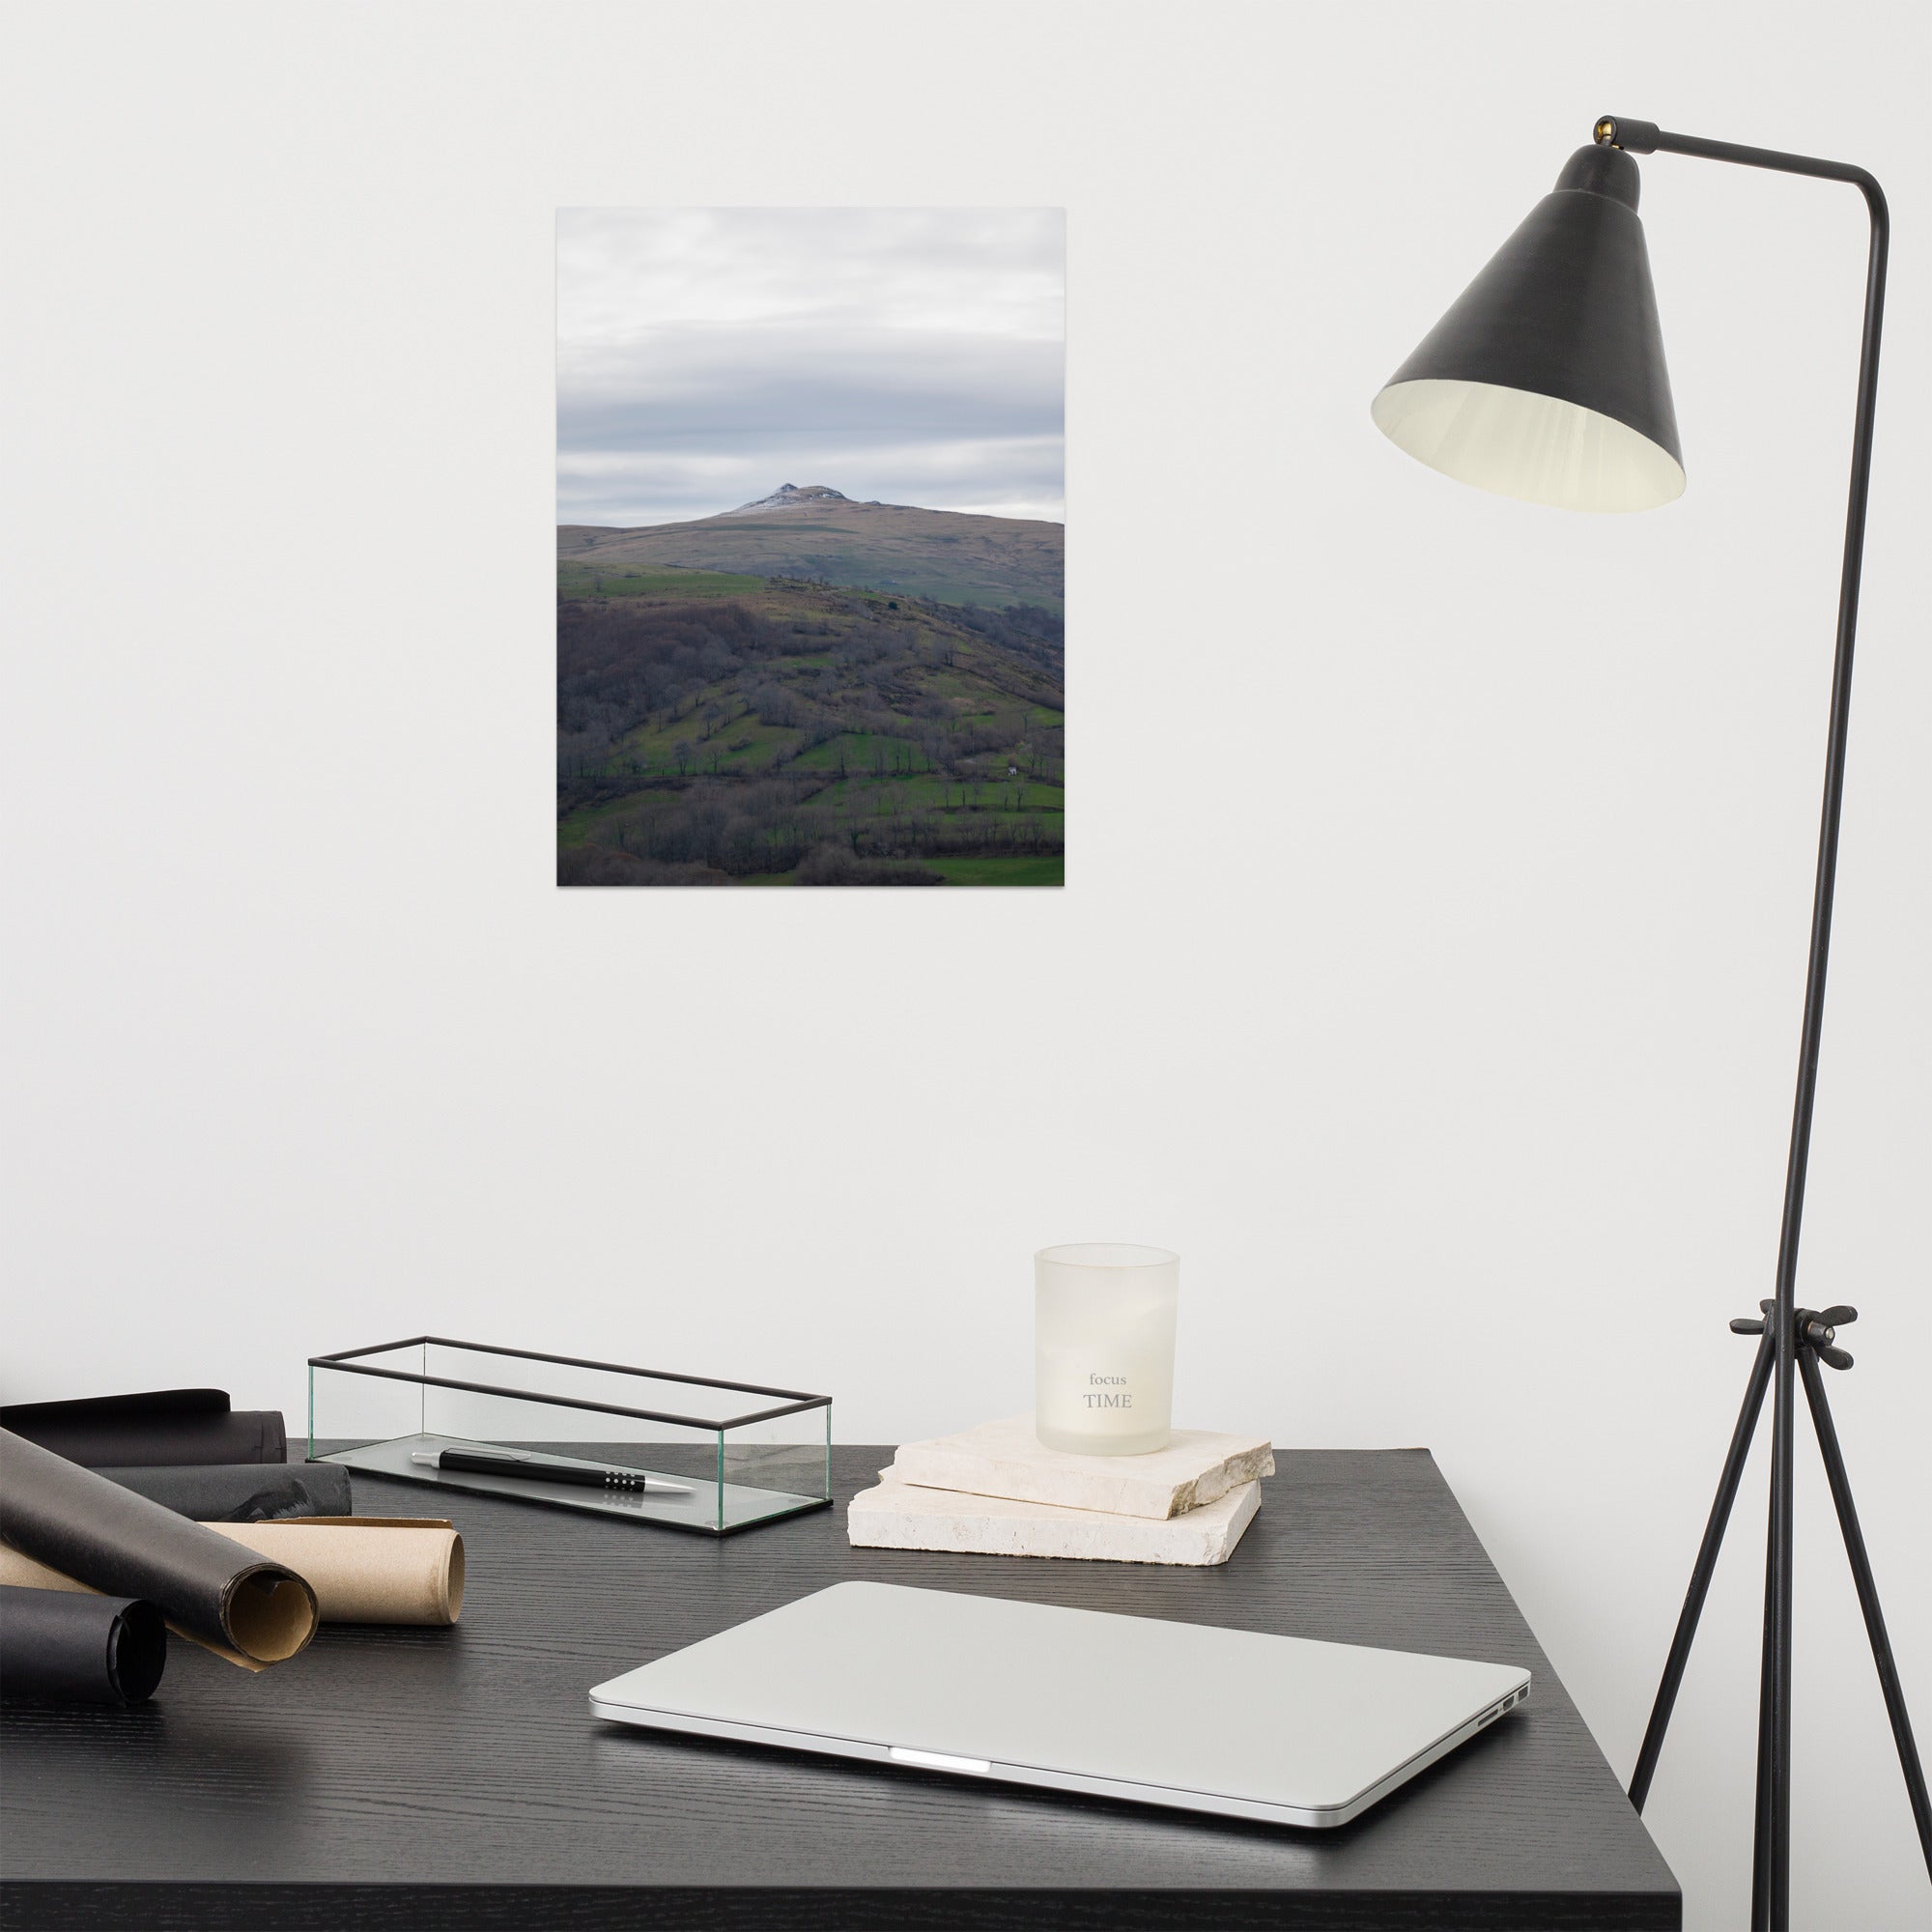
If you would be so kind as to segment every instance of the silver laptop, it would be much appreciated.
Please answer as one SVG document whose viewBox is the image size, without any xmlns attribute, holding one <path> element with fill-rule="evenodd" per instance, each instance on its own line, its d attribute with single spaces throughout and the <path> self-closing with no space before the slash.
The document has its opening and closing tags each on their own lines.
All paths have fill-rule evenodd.
<svg viewBox="0 0 1932 1932">
<path fill-rule="evenodd" d="M 1530 1673 L 1519 1667 L 854 1580 L 827 1588 L 598 1686 L 588 1693 L 596 1719 L 1306 1828 L 1341 1826 L 1528 1697 Z"/>
</svg>

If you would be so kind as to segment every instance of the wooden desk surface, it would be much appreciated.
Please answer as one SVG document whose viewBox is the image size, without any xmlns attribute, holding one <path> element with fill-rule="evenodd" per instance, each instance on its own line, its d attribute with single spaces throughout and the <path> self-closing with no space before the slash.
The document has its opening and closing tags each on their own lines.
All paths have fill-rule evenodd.
<svg viewBox="0 0 1932 1932">
<path fill-rule="evenodd" d="M 1033 1925 L 1122 1932 L 1267 1928 L 1677 1928 L 1680 1893 L 1427 1451 L 1282 1453 L 1259 1518 L 1228 1566 L 1203 1570 L 849 1549 L 840 1507 L 716 1542 L 479 1497 L 446 1495 L 469 1555 L 463 1624 L 449 1631 L 329 1627 L 299 1660 L 253 1677 L 177 1640 L 155 1704 L 129 1713 L 11 1705 L 0 1719 L 1 1926 L 317 1931 L 462 1927 L 574 1932 L 609 1927 L 925 1932 Z M 587 1687 L 765 1609 L 850 1577 L 1516 1662 L 1535 1672 L 1533 1700 L 1347 1828 L 1320 1833 L 1244 1824 L 603 1725 L 586 1716 Z M 409 1515 L 428 1507 L 424 1489 L 355 1476 L 357 1513 Z M 890 1451 L 850 1447 L 834 1452 L 839 1504 L 868 1481 Z"/>
</svg>

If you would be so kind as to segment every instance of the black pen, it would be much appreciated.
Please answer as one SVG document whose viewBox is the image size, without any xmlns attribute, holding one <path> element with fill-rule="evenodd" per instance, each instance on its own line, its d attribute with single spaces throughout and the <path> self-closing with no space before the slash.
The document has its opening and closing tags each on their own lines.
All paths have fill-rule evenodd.
<svg viewBox="0 0 1932 1932">
<path fill-rule="evenodd" d="M 632 1492 L 689 1495 L 690 1488 L 635 1470 L 598 1465 L 545 1461 L 505 1452 L 453 1448 L 430 1452 L 412 1452 L 412 1463 L 442 1470 L 479 1473 Z"/>
</svg>

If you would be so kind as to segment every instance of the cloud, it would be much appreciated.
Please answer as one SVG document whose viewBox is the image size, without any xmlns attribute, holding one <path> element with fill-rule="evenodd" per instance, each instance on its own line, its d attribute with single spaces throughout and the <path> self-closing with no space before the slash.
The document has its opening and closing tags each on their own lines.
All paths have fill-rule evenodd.
<svg viewBox="0 0 1932 1932">
<path fill-rule="evenodd" d="M 1058 520 L 1063 516 L 1064 225 L 1059 210 L 561 210 L 558 219 L 558 521 L 639 526 L 715 514 L 789 483 L 826 483 L 854 497 Z"/>
</svg>

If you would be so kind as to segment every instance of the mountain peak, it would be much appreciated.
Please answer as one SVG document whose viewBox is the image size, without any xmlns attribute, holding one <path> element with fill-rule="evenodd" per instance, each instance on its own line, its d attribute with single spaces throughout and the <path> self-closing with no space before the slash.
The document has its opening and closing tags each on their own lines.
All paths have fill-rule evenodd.
<svg viewBox="0 0 1932 1932">
<path fill-rule="evenodd" d="M 823 504 L 845 503 L 850 500 L 843 494 L 824 485 L 796 486 L 785 482 L 773 495 L 746 503 L 727 513 L 732 515 Z"/>
</svg>

